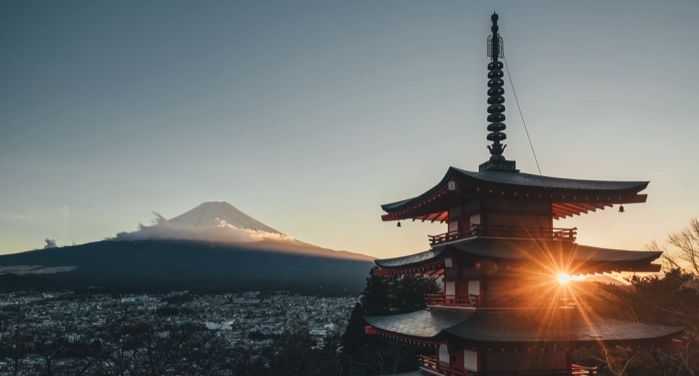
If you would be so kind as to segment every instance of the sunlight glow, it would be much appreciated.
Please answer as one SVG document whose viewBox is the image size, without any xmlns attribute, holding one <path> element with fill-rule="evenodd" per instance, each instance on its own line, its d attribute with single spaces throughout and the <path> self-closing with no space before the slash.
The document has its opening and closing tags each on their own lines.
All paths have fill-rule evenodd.
<svg viewBox="0 0 699 376">
<path fill-rule="evenodd" d="M 560 284 L 566 284 L 572 281 L 581 281 L 585 279 L 585 277 L 584 276 L 576 275 L 570 275 L 564 272 L 559 272 L 557 275 L 557 279 Z"/>
<path fill-rule="evenodd" d="M 583 283 L 583 281 L 593 281 L 596 275 L 605 271 L 588 267 L 586 260 L 581 260 L 560 242 L 534 242 L 531 248 L 525 254 L 529 265 L 525 268 L 510 267 L 512 274 L 517 277 L 518 282 L 508 293 L 514 296 L 528 296 L 521 308 L 526 308 L 541 321 L 537 329 L 542 337 L 558 335 L 563 325 L 571 325 L 569 319 L 575 315 L 576 325 L 581 325 L 593 331 L 600 319 L 599 307 L 604 307 L 608 302 L 597 293 L 597 283 Z M 506 265 L 501 270 L 508 270 Z"/>
</svg>

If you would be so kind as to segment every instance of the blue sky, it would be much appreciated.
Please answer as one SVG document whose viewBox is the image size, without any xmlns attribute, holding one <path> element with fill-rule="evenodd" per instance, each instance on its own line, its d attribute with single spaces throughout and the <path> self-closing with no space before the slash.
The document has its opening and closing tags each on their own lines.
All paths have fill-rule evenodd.
<svg viewBox="0 0 699 376">
<path fill-rule="evenodd" d="M 486 64 L 485 45 L 492 10 L 499 11 L 506 56 L 544 175 L 597 179 L 651 180 L 648 204 L 628 206 L 624 215 L 612 210 L 560 222 L 559 226 L 579 226 L 581 243 L 637 248 L 683 226 L 699 214 L 698 121 L 699 2 L 690 1 L 653 2 L 465 1 L 225 1 L 64 1 L 60 2 L 6 1 L 0 3 L 0 253 L 40 247 L 47 236 L 65 244 L 99 240 L 149 221 L 154 210 L 170 218 L 204 201 L 224 200 L 273 227 L 311 243 L 384 257 L 400 255 L 427 247 L 426 234 L 444 232 L 442 225 L 409 223 L 400 228 L 381 222 L 379 204 L 417 195 L 438 181 L 450 165 L 472 170 L 488 157 L 485 139 Z M 508 156 L 525 172 L 537 171 L 510 90 L 506 87 Z"/>
</svg>

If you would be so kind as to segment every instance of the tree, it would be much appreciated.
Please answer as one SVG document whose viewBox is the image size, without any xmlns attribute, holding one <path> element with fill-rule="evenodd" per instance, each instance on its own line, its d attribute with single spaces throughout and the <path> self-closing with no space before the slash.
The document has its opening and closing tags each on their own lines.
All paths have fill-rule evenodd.
<svg viewBox="0 0 699 376">
<path fill-rule="evenodd" d="M 272 359 L 271 368 L 276 374 L 287 375 L 329 375 L 321 369 L 313 350 L 316 343 L 306 328 L 292 328 L 275 339 L 274 344 L 278 351 Z"/>
<path fill-rule="evenodd" d="M 604 349 L 596 355 L 602 370 L 614 375 L 657 375 L 659 370 L 663 370 L 665 375 L 699 375 L 699 290 L 693 287 L 698 280 L 697 276 L 679 269 L 672 269 L 664 274 L 645 277 L 635 277 L 630 280 L 631 286 L 600 285 L 596 293 L 600 299 L 590 300 L 595 302 L 594 310 L 602 315 L 621 319 L 681 327 L 685 328 L 680 349 L 671 350 L 665 347 L 639 349 L 626 346 L 617 346 Z"/>
<path fill-rule="evenodd" d="M 416 346 L 397 342 L 388 341 L 378 336 L 370 336 L 365 334 L 364 329 L 366 322 L 363 317 L 411 312 L 425 308 L 424 294 L 439 292 L 439 288 L 433 278 L 427 278 L 419 276 L 393 276 L 379 277 L 372 272 L 360 300 L 353 309 L 345 334 L 341 337 L 342 361 L 342 375 L 354 373 L 367 374 L 392 373 L 412 370 L 416 368 L 417 355 L 423 350 Z"/>
<path fill-rule="evenodd" d="M 681 231 L 669 234 L 666 244 L 660 244 L 656 242 L 652 242 L 648 247 L 663 251 L 663 260 L 672 268 L 680 269 L 699 276 L 699 218 L 693 218 L 688 226 Z"/>
<path fill-rule="evenodd" d="M 11 335 L 4 338 L 2 342 L 0 342 L 0 359 L 9 359 L 9 373 L 14 376 L 25 375 L 29 373 L 29 369 L 25 369 L 24 360 L 28 354 L 32 352 L 32 338 L 26 334 L 19 328 L 15 328 L 15 330 Z"/>
</svg>

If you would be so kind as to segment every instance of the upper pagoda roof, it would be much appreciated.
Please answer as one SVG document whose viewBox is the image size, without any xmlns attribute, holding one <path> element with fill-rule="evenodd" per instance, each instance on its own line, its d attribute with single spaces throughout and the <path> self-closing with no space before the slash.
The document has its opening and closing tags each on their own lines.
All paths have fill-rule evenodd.
<svg viewBox="0 0 699 376">
<path fill-rule="evenodd" d="M 485 310 L 468 309 L 460 310 L 432 310 L 428 309 L 405 314 L 386 316 L 370 316 L 365 318 L 370 325 L 384 331 L 417 338 L 433 338 L 444 334 L 475 342 L 496 343 L 568 342 L 629 342 L 668 339 L 682 332 L 682 328 L 669 326 L 631 322 L 603 317 L 592 314 L 583 316 L 578 309 L 559 309 L 555 311 L 540 309 L 519 309 Z"/>
<path fill-rule="evenodd" d="M 634 251 L 602 248 L 555 240 L 482 238 L 475 237 L 438 245 L 429 250 L 406 256 L 386 259 L 378 259 L 374 261 L 380 268 L 407 268 L 414 267 L 429 263 L 444 257 L 447 253 L 460 254 L 479 260 L 492 260 L 521 262 L 535 259 L 541 261 L 545 255 L 549 259 L 560 260 L 570 265 L 574 270 L 570 270 L 570 274 L 579 274 L 599 272 L 628 271 L 646 271 L 650 264 L 663 253 L 659 251 Z"/>
<path fill-rule="evenodd" d="M 415 197 L 382 205 L 382 209 L 388 213 L 382 216 L 382 220 L 415 219 L 445 221 L 449 208 L 454 206 L 458 197 L 477 199 L 491 197 L 496 198 L 518 198 L 542 201 L 549 201 L 553 203 L 554 217 L 558 218 L 604 208 L 614 204 L 646 202 L 646 195 L 637 193 L 646 188 L 650 181 L 608 181 L 560 178 L 524 173 L 514 170 L 484 170 L 476 172 L 450 167 L 439 183 L 424 193 Z M 448 186 L 453 181 L 452 187 Z"/>
<path fill-rule="evenodd" d="M 463 176 L 467 176 L 480 181 L 501 184 L 505 184 L 530 187 L 560 189 L 603 191 L 632 190 L 633 189 L 642 190 L 648 185 L 649 181 L 612 181 L 592 180 L 574 179 L 553 177 L 524 173 L 516 171 L 510 171 L 488 170 L 476 172 L 468 171 L 453 167 L 449 167 Z"/>
</svg>

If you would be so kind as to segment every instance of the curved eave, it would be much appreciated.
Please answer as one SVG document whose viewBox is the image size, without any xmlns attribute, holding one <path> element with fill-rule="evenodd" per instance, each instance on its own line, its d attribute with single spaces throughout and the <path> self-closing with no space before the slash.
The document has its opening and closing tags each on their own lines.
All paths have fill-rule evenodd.
<svg viewBox="0 0 699 376">
<path fill-rule="evenodd" d="M 440 258 L 445 248 L 443 247 L 439 247 L 409 255 L 399 257 L 383 259 L 376 259 L 375 264 L 382 268 L 400 268 L 408 266 L 413 267 L 418 267 L 429 263 Z"/>
<path fill-rule="evenodd" d="M 403 219 L 409 219 L 436 222 L 434 221 L 444 222 L 448 217 L 448 207 L 453 206 L 453 200 L 456 196 L 450 193 L 447 188 L 447 175 L 438 185 L 417 197 L 389 204 L 381 205 L 382 209 L 388 213 L 381 216 L 382 220 L 387 221 Z"/>
<path fill-rule="evenodd" d="M 470 310 L 423 310 L 402 314 L 382 316 L 366 316 L 365 319 L 369 325 L 380 330 L 400 335 L 424 339 L 431 339 L 436 337 L 444 330 L 463 322 L 475 312 L 475 308 Z"/>
<path fill-rule="evenodd" d="M 529 261 L 558 260 L 569 265 L 573 268 L 572 273 L 579 274 L 624 271 L 657 271 L 651 263 L 660 257 L 663 252 L 657 251 L 637 251 L 602 248 L 561 241 L 521 239 L 500 239 L 475 237 L 437 246 L 429 250 L 405 256 L 387 259 L 379 259 L 375 260 L 376 265 L 385 269 L 403 269 L 418 268 L 435 262 L 442 259 L 448 251 L 455 254 L 460 254 L 477 259 L 489 259 L 497 261 L 514 262 L 520 263 Z"/>
<path fill-rule="evenodd" d="M 445 332 L 464 340 L 479 343 L 577 343 L 581 344 L 594 343 L 622 343 L 629 344 L 643 342 L 663 341 L 679 335 L 684 329 L 680 327 L 626 321 L 594 315 L 587 315 L 583 318 L 582 314 L 578 311 L 565 312 L 562 310 L 552 315 L 544 311 L 534 310 L 530 312 L 514 310 L 507 311 L 480 311 L 472 317 L 452 327 L 445 329 Z"/>
<path fill-rule="evenodd" d="M 493 170 L 474 172 L 460 169 L 454 167 L 450 167 L 450 171 L 454 171 L 463 176 L 467 176 L 476 180 L 491 183 L 512 186 L 554 189 L 577 190 L 581 190 L 593 192 L 622 191 L 640 191 L 646 188 L 650 181 L 617 181 L 595 180 L 577 179 L 563 178 L 539 175 L 517 172 L 501 171 Z"/>
<path fill-rule="evenodd" d="M 446 184 L 451 177 L 454 167 L 450 167 L 444 177 L 437 184 L 421 195 L 399 201 L 385 204 L 381 205 L 381 208 L 388 213 L 403 209 L 407 206 L 411 206 L 418 202 L 423 201 L 432 196 L 439 191 L 446 188 Z"/>
<path fill-rule="evenodd" d="M 647 342 L 662 341 L 672 338 L 682 333 L 684 329 L 679 327 L 625 321 L 597 316 L 587 316 L 583 318 L 581 312 L 574 310 L 564 310 L 550 311 L 535 309 L 478 310 L 474 309 L 462 310 L 431 310 L 427 309 L 404 314 L 385 316 L 369 316 L 364 319 L 373 327 L 382 331 L 400 336 L 421 339 L 436 339 L 446 334 L 476 344 L 576 343 L 580 344 L 597 343 L 623 343 L 627 344 Z"/>
<path fill-rule="evenodd" d="M 526 197 L 530 199 L 551 201 L 554 218 L 561 218 L 603 209 L 616 204 L 646 202 L 647 194 L 637 194 L 648 186 L 649 181 L 610 181 L 571 179 L 536 175 L 524 173 L 492 170 L 475 172 L 450 167 L 439 183 L 422 194 L 408 199 L 382 205 L 381 208 L 387 213 L 382 216 L 383 221 L 406 219 L 415 219 L 435 221 L 443 221 L 447 219 L 447 210 L 451 203 L 450 196 L 456 196 L 447 189 L 448 182 L 453 179 L 459 184 L 459 195 L 481 196 L 494 195 L 498 197 Z"/>
<path fill-rule="evenodd" d="M 577 245 L 578 252 L 577 259 L 581 261 L 598 262 L 636 262 L 640 263 L 647 262 L 651 262 L 657 259 L 662 255 L 662 251 L 650 251 L 628 250 L 611 249 L 584 245 Z"/>
</svg>

